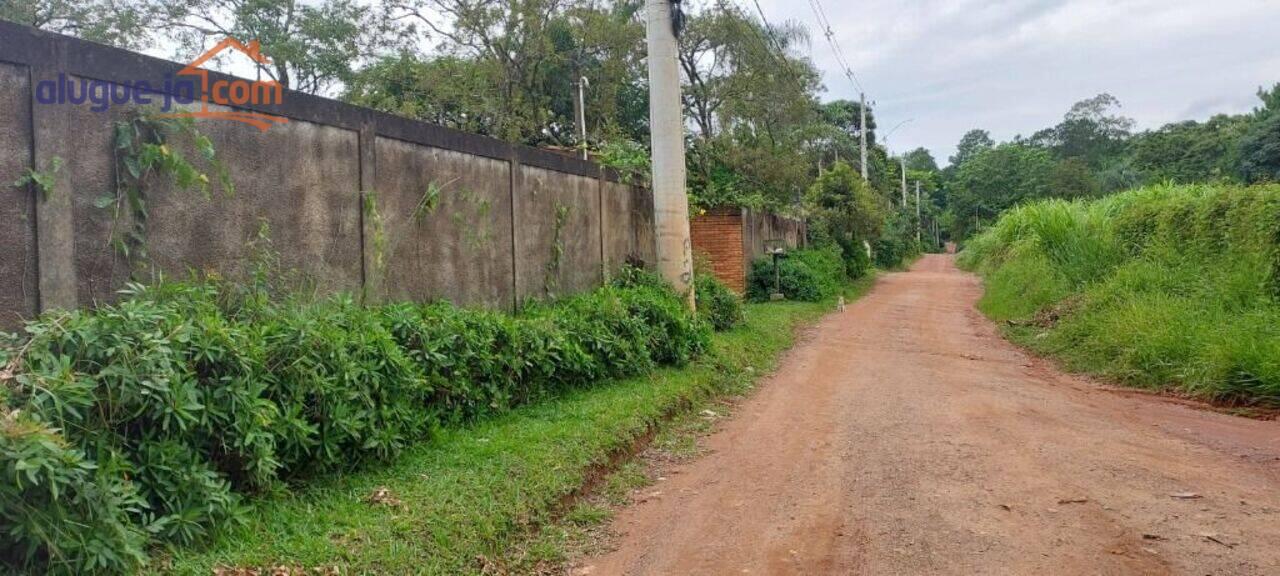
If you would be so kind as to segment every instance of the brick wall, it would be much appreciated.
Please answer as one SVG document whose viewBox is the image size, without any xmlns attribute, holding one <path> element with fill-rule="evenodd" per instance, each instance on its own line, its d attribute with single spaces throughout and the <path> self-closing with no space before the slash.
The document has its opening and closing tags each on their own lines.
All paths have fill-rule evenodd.
<svg viewBox="0 0 1280 576">
<path fill-rule="evenodd" d="M 745 292 L 745 276 L 743 248 L 743 229 L 742 210 L 738 208 L 716 208 L 693 218 L 690 222 L 693 251 L 709 259 L 715 276 L 729 287 L 740 294 Z"/>
</svg>

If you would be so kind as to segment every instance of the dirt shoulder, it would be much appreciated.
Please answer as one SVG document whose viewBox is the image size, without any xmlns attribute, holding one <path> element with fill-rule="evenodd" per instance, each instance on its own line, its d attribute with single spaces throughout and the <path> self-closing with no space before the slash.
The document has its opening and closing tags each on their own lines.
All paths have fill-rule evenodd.
<svg viewBox="0 0 1280 576">
<path fill-rule="evenodd" d="M 579 574 L 1280 574 L 1280 423 L 1228 416 L 1157 397 L 1116 393 L 1082 378 L 1065 375 L 1001 339 L 995 327 L 972 308 L 981 291 L 977 279 L 954 268 L 952 255 L 926 256 L 908 272 L 885 275 L 871 294 L 824 320 L 732 418 L 704 440 L 705 456 L 673 467 L 613 520 L 611 553 L 577 562 Z"/>
</svg>

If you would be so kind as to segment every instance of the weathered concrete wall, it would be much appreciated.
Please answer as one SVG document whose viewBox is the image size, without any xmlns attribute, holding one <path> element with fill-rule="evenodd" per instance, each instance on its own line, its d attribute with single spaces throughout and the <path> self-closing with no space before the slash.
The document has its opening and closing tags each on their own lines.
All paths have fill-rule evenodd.
<svg viewBox="0 0 1280 576">
<path fill-rule="evenodd" d="M 510 163 L 386 138 L 378 138 L 376 146 L 377 165 L 376 198 L 385 236 L 383 296 L 393 300 L 420 300 L 445 299 L 464 305 L 481 305 L 492 308 L 509 308 L 514 303 L 510 179 Z"/>
<path fill-rule="evenodd" d="M 38 308 L 35 234 L 34 189 L 10 186 L 31 168 L 32 143 L 31 132 L 31 98 L 28 69 L 24 66 L 0 64 L 0 242 L 4 246 L 0 253 L 0 330 L 13 331 L 20 327 L 22 318 L 31 316 Z"/>
<path fill-rule="evenodd" d="M 743 253 L 745 269 L 750 271 L 750 263 L 757 258 L 765 255 L 765 243 L 770 240 L 781 240 L 790 250 L 805 246 L 805 226 L 802 220 L 749 209 L 743 211 Z"/>
<path fill-rule="evenodd" d="M 519 300 L 552 298 L 585 290 L 600 284 L 603 278 L 600 207 L 600 181 L 522 165 L 516 181 L 514 210 L 516 226 L 516 292 Z"/>
<path fill-rule="evenodd" d="M 210 138 L 235 187 L 234 193 L 211 185 L 209 196 L 176 187 L 169 178 L 155 178 L 146 189 L 148 269 L 171 278 L 208 270 L 234 275 L 252 260 L 255 239 L 265 231 L 284 269 L 300 271 L 322 291 L 358 291 L 361 284 L 360 217 L 358 142 L 356 132 L 297 120 L 264 132 L 237 122 L 199 122 L 198 129 Z M 109 301 L 136 268 L 111 244 L 111 237 L 133 221 L 127 214 L 117 219 L 114 207 L 100 208 L 96 200 L 115 195 L 115 161 L 112 154 L 114 122 L 126 118 L 131 110 L 120 106 L 106 113 L 93 112 L 88 107 L 68 106 L 79 144 L 68 151 L 66 177 L 74 183 L 75 260 L 80 304 Z M 174 138 L 174 149 L 195 160 L 199 155 L 182 136 Z"/>
<path fill-rule="evenodd" d="M 604 181 L 602 185 L 602 205 L 601 214 L 605 267 L 606 273 L 611 275 L 630 259 L 650 264 L 656 261 L 656 248 L 653 237 L 653 221 L 652 196 L 648 191 L 619 183 Z"/>
<path fill-rule="evenodd" d="M 629 257 L 654 263 L 652 196 L 589 162 L 401 118 L 305 94 L 286 92 L 283 103 L 247 104 L 244 110 L 286 117 L 290 122 L 264 131 L 227 120 L 197 120 L 196 127 L 210 138 L 237 189 L 229 195 L 214 183 L 207 198 L 158 177 L 146 185 L 147 259 L 125 258 L 110 240 L 132 224 L 130 212 L 102 204 L 116 194 L 117 161 L 113 156 L 113 124 L 132 113 L 125 105 L 94 113 L 88 104 L 33 104 L 33 83 L 62 76 L 118 83 L 146 81 L 161 88 L 183 65 L 0 22 L 0 186 L 16 179 L 29 167 L 60 157 L 65 163 L 50 201 L 35 203 L 32 191 L 4 187 L 0 236 L 9 248 L 0 259 L 0 329 L 11 329 L 38 310 L 110 301 L 128 278 L 183 277 L 189 272 L 243 273 L 251 264 L 260 231 L 265 231 L 284 269 L 299 272 L 323 292 L 348 291 L 376 299 L 446 299 L 466 305 L 511 309 L 522 299 L 564 295 L 594 287 Z M 168 144 L 193 159 L 200 156 L 180 136 Z M 210 72 L 210 80 L 230 78 Z"/>
</svg>

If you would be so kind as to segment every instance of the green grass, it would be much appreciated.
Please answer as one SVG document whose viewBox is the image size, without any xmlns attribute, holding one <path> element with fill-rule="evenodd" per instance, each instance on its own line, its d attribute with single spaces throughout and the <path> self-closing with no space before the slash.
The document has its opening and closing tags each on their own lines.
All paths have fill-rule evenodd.
<svg viewBox="0 0 1280 576">
<path fill-rule="evenodd" d="M 768 371 L 793 342 L 795 329 L 820 317 L 833 307 L 829 301 L 817 303 L 771 303 L 748 305 L 745 325 L 714 336 L 711 353 L 684 369 L 662 369 L 644 376 L 617 381 L 529 406 L 466 428 L 442 430 L 428 443 L 411 448 L 392 465 L 312 482 L 297 491 L 259 499 L 246 525 L 229 528 L 202 549 L 179 549 L 161 562 L 169 573 L 207 575 L 217 566 L 256 567 L 284 565 L 308 568 L 337 566 L 345 573 L 465 574 L 508 563 L 512 548 L 535 546 L 524 555 L 535 558 L 555 558 L 562 553 L 563 539 L 532 536 L 541 525 L 601 523 L 608 511 L 592 505 L 565 506 L 591 474 L 604 472 L 612 455 L 625 453 L 635 440 L 680 411 L 734 389 Z M 634 479 L 613 473 L 602 490 L 624 490 Z M 382 487 L 398 502 L 392 505 L 371 503 L 368 497 Z M 846 290 L 849 299 L 862 294 L 873 284 L 869 277 Z"/>
<path fill-rule="evenodd" d="M 991 318 L 1012 324 L 1006 335 L 1023 345 L 1063 360 L 1067 367 L 1138 387 L 1175 391 L 1200 398 L 1238 405 L 1280 406 L 1280 186 L 1205 186 L 1158 186 L 1126 192 L 1090 202 L 1052 200 L 1025 205 L 1006 212 L 994 226 L 968 242 L 959 263 L 984 276 L 986 291 L 978 307 Z"/>
</svg>

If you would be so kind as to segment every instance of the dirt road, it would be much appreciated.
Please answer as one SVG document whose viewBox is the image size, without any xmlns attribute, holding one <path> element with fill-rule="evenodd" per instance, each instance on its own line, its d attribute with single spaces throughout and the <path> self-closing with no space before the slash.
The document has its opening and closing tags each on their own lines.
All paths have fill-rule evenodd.
<svg viewBox="0 0 1280 576">
<path fill-rule="evenodd" d="M 649 497 L 620 511 L 613 524 L 614 552 L 578 563 L 578 574 L 1020 574 L 1280 574 L 1280 422 L 1250 420 L 1202 410 L 1167 399 L 1108 390 L 1086 380 L 1062 374 L 1000 339 L 994 326 L 973 309 L 982 289 L 974 277 L 955 269 L 951 255 L 926 256 L 908 272 L 885 275 L 869 295 L 819 324 L 748 401 L 704 441 L 707 455 L 663 473 L 667 479 L 645 489 Z"/>
</svg>

